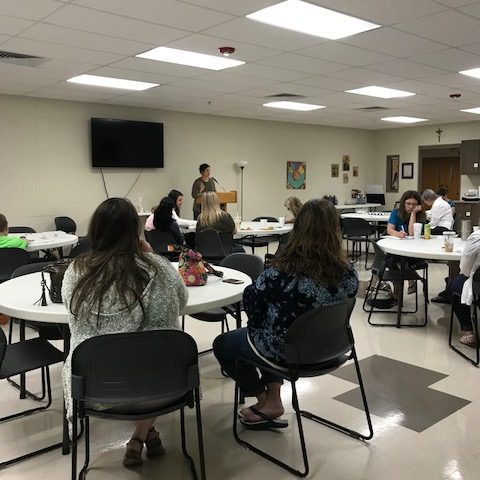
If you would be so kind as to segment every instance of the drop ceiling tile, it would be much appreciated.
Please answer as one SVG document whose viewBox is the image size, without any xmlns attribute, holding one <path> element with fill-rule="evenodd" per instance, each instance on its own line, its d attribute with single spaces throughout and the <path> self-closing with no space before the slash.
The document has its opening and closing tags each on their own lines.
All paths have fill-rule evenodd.
<svg viewBox="0 0 480 480">
<path fill-rule="evenodd" d="M 462 12 L 477 18 L 480 18 L 480 4 L 477 0 L 477 2 L 470 2 L 470 5 L 466 5 L 458 9 Z"/>
<path fill-rule="evenodd" d="M 15 73 L 5 72 L 0 69 L 0 84 L 4 82 L 10 83 L 17 82 L 21 84 L 35 86 L 39 87 L 55 84 L 60 80 L 50 78 L 50 77 L 47 78 L 41 75 L 35 74 L 37 72 L 31 72 L 32 74 L 28 72 L 34 69 L 29 69 L 26 71 L 18 71 Z"/>
<path fill-rule="evenodd" d="M 458 48 L 462 51 L 464 51 L 472 53 L 478 55 L 480 54 L 480 42 L 478 42 L 471 44 L 467 45 L 463 45 L 460 47 Z"/>
<path fill-rule="evenodd" d="M 87 72 L 98 67 L 98 65 L 76 61 L 77 60 L 55 59 L 51 59 L 37 67 L 38 70 L 42 70 L 54 72 L 61 72 L 69 75 L 69 77 Z"/>
<path fill-rule="evenodd" d="M 221 93 L 216 93 L 211 90 L 208 90 L 196 87 L 192 87 L 186 91 L 184 87 L 177 86 L 176 84 L 170 84 L 166 85 L 162 85 L 154 89 L 159 93 L 167 95 L 168 94 L 176 95 L 177 96 L 186 95 L 186 98 L 191 97 L 189 98 L 203 99 L 208 100 L 217 96 L 221 95 Z"/>
<path fill-rule="evenodd" d="M 42 22 L 80 30 L 143 42 L 151 43 L 157 45 L 161 45 L 187 35 L 186 31 L 169 27 L 157 25 L 149 22 L 136 20 L 97 11 L 72 5 L 68 5 L 44 19 Z"/>
<path fill-rule="evenodd" d="M 351 66 L 362 66 L 386 61 L 395 59 L 392 55 L 387 55 L 357 47 L 332 41 L 316 46 L 298 50 L 296 54 L 312 57 L 348 65 Z"/>
<path fill-rule="evenodd" d="M 24 66 L 0 62 L 0 74 L 7 75 L 16 75 L 24 78 L 27 84 L 30 78 L 37 78 L 46 80 L 55 81 L 64 80 L 70 77 L 68 73 L 50 69 L 40 69 L 40 68 Z"/>
<path fill-rule="evenodd" d="M 341 70 L 345 70 L 347 66 L 337 63 L 322 60 L 292 53 L 287 53 L 264 59 L 257 62 L 257 64 L 266 65 L 277 67 L 298 72 L 303 72 L 313 74 L 324 74 Z"/>
<path fill-rule="evenodd" d="M 424 64 L 444 69 L 456 73 L 460 71 L 477 67 L 480 67 L 480 60 L 477 56 L 455 48 L 447 49 L 416 56 L 410 58 L 410 60 Z"/>
<path fill-rule="evenodd" d="M 245 15 L 256 11 L 271 5 L 273 1 L 269 0 L 247 0 L 228 2 L 221 0 L 189 0 L 189 3 L 200 6 L 236 15 Z"/>
<path fill-rule="evenodd" d="M 345 80 L 349 80 L 357 82 L 360 84 L 383 86 L 383 84 L 402 80 L 403 78 L 398 76 L 385 74 L 386 73 L 378 72 L 374 71 L 363 68 L 354 68 L 352 69 L 348 69 L 328 74 L 329 77 L 338 78 Z"/>
<path fill-rule="evenodd" d="M 400 30 L 405 31 L 451 46 L 456 46 L 474 43 L 479 39 L 480 21 L 453 10 L 448 11 L 429 16 L 401 23 L 395 26 Z"/>
<path fill-rule="evenodd" d="M 30 26 L 33 25 L 33 22 L 29 20 L 4 15 L 0 15 L 0 32 L 5 35 L 16 35 Z"/>
<path fill-rule="evenodd" d="M 219 94 L 228 93 L 233 93 L 242 91 L 246 88 L 241 86 L 210 81 L 203 81 L 197 78 L 193 79 L 188 79 L 176 81 L 174 85 L 179 88 L 183 88 L 187 92 L 192 88 L 198 89 L 207 92 L 211 92 Z"/>
<path fill-rule="evenodd" d="M 23 32 L 20 36 L 24 38 L 39 40 L 59 44 L 119 54 L 123 56 L 128 55 L 134 55 L 138 53 L 143 52 L 154 47 L 152 43 L 136 42 L 129 40 L 72 29 L 43 23 L 38 23 Z"/>
<path fill-rule="evenodd" d="M 284 69 L 253 63 L 248 63 L 235 68 L 238 75 L 243 75 L 275 80 L 280 81 L 294 81 L 309 76 L 307 73 Z"/>
<path fill-rule="evenodd" d="M 272 88 L 275 88 L 276 93 L 289 93 L 302 96 L 309 97 L 318 97 L 322 95 L 326 95 L 330 93 L 333 93 L 332 90 L 326 89 L 322 89 L 318 87 L 303 85 L 297 83 L 285 82 L 284 82 L 269 86 Z"/>
<path fill-rule="evenodd" d="M 8 15 L 33 20 L 39 20 L 50 13 L 60 8 L 64 5 L 53 0 L 2 0 L 0 3 L 0 15 Z"/>
<path fill-rule="evenodd" d="M 244 42 L 250 44 L 272 49 L 286 51 L 291 51 L 311 46 L 322 43 L 324 40 L 313 36 L 278 28 L 245 18 L 239 18 L 206 30 L 202 34 L 223 38 L 227 40 Z"/>
<path fill-rule="evenodd" d="M 77 60 L 81 62 L 96 64 L 100 65 L 118 60 L 123 57 L 115 54 L 60 45 L 41 41 L 15 37 L 3 44 L 2 48 L 6 50 L 27 54 L 35 55 L 43 57 L 58 58 L 70 60 Z"/>
<path fill-rule="evenodd" d="M 297 84 L 311 86 L 320 88 L 325 89 L 344 92 L 343 91 L 356 88 L 363 85 L 368 85 L 368 82 L 364 82 L 363 84 L 357 80 L 346 80 L 335 78 L 328 77 L 324 76 L 312 76 L 297 80 L 293 83 Z"/>
<path fill-rule="evenodd" d="M 396 75 L 407 78 L 418 79 L 435 75 L 441 75 L 447 72 L 440 69 L 403 59 L 398 59 L 396 60 L 372 65 L 368 67 L 371 70 Z"/>
<path fill-rule="evenodd" d="M 475 85 L 480 83 L 480 79 L 458 74 L 452 74 L 446 74 L 428 78 L 428 82 L 439 85 L 443 85 L 449 87 L 453 89 L 466 87 L 470 85 Z"/>
<path fill-rule="evenodd" d="M 385 25 L 393 24 L 431 14 L 445 10 L 445 7 L 431 0 L 370 0 L 367 2 L 363 1 L 341 0 L 318 0 L 313 2 L 325 7 L 361 18 L 361 19 Z"/>
<path fill-rule="evenodd" d="M 0 85 L 0 94 L 15 95 L 26 95 L 36 89 L 36 87 L 28 84 L 23 84 L 18 82 L 6 81 L 2 81 Z"/>
<path fill-rule="evenodd" d="M 430 83 L 430 78 L 429 78 L 422 81 L 418 80 L 404 80 L 390 83 L 385 85 L 390 88 L 394 88 L 402 90 L 414 92 L 418 94 L 424 94 L 429 96 L 433 96 L 441 98 L 449 98 L 449 94 L 452 93 L 452 89 L 445 86 Z"/>
<path fill-rule="evenodd" d="M 227 84 L 236 85 L 244 87 L 248 87 L 255 88 L 264 87 L 272 84 L 276 82 L 275 80 L 271 79 L 267 79 L 256 77 L 240 75 L 226 71 L 219 71 L 210 73 L 196 77 L 203 81 L 208 81 L 219 82 Z"/>
<path fill-rule="evenodd" d="M 117 78 L 161 84 L 167 84 L 178 80 L 178 77 L 157 74 L 149 72 L 136 71 L 129 69 L 116 68 L 114 67 L 106 66 L 104 67 L 96 68 L 89 71 L 89 74 L 95 75 L 106 76 Z"/>
<path fill-rule="evenodd" d="M 250 44 L 236 41 L 232 43 L 221 38 L 200 34 L 194 34 L 187 37 L 168 43 L 169 47 L 187 50 L 214 55 L 218 55 L 218 48 L 224 46 L 230 46 L 235 48 L 236 50 L 229 58 L 240 60 L 247 62 L 251 62 L 282 53 L 282 51 L 251 45 Z"/>
<path fill-rule="evenodd" d="M 396 30 L 396 29 L 386 27 L 367 32 L 344 39 L 340 43 L 345 43 L 390 55 L 401 57 L 407 57 L 433 51 L 445 49 L 445 45 L 422 38 L 418 36 Z"/>
<path fill-rule="evenodd" d="M 140 5 L 136 2 L 129 0 L 104 0 L 100 2 L 97 0 L 77 0 L 76 5 L 92 8 L 92 9 L 145 21 L 150 23 L 154 23 L 167 26 L 174 26 L 181 29 L 192 31 L 202 30 L 230 20 L 233 16 L 210 9 L 204 8 L 186 3 L 173 0 L 142 0 Z"/>
</svg>

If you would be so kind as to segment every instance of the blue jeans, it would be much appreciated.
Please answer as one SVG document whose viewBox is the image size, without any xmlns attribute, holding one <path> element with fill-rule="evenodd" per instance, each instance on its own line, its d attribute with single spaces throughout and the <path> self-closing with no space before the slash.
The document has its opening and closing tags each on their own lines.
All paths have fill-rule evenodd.
<svg viewBox="0 0 480 480">
<path fill-rule="evenodd" d="M 261 375 L 260 377 L 255 366 L 243 363 L 237 363 L 238 357 L 243 357 L 268 366 L 254 351 L 249 344 L 247 337 L 247 328 L 240 328 L 223 334 L 217 337 L 214 341 L 213 345 L 214 353 L 222 368 L 228 375 L 238 383 L 245 396 L 257 396 L 265 391 L 265 385 L 269 383 L 283 383 L 282 377 L 265 371 L 260 368 Z"/>
</svg>

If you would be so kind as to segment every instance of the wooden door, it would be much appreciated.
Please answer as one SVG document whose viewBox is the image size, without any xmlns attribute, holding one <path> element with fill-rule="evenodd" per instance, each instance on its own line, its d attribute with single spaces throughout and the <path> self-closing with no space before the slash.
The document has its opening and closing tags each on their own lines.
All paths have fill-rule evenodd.
<svg viewBox="0 0 480 480">
<path fill-rule="evenodd" d="M 422 182 L 421 189 L 422 191 L 428 188 L 432 189 L 435 191 L 441 187 L 446 188 L 449 192 L 448 197 L 452 199 L 460 199 L 460 161 L 459 157 L 447 157 L 431 158 L 423 158 L 422 175 Z"/>
</svg>

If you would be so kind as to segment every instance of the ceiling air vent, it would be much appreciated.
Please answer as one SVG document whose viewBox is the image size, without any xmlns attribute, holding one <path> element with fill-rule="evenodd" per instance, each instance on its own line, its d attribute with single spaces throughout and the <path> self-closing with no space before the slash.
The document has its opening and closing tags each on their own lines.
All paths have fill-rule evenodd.
<svg viewBox="0 0 480 480">
<path fill-rule="evenodd" d="M 5 51 L 0 51 L 0 63 L 6 63 L 23 66 L 35 67 L 49 60 L 48 58 L 35 56 L 33 55 L 23 54 Z"/>
<path fill-rule="evenodd" d="M 296 94 L 286 93 L 280 93 L 276 94 L 270 95 L 264 97 L 264 98 L 273 99 L 296 99 L 305 98 L 305 96 Z"/>
<path fill-rule="evenodd" d="M 370 107 L 365 107 L 359 108 L 356 110 L 367 112 L 372 112 L 388 110 L 388 108 L 379 106 L 372 106 Z"/>
</svg>

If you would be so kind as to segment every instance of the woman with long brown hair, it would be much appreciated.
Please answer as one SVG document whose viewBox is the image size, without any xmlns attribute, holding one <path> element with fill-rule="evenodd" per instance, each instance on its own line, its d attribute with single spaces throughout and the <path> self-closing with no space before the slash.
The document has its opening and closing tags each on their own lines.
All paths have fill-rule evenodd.
<svg viewBox="0 0 480 480">
<path fill-rule="evenodd" d="M 299 212 L 288 243 L 273 259 L 270 267 L 265 270 L 254 283 L 245 289 L 243 299 L 245 311 L 248 317 L 247 327 L 226 333 L 216 338 L 214 342 L 214 352 L 223 369 L 238 382 L 245 395 L 257 397 L 257 404 L 239 411 L 241 422 L 247 427 L 256 429 L 269 428 L 282 428 L 288 425 L 286 421 L 279 419 L 284 413 L 280 395 L 281 378 L 262 370 L 260 378 L 256 369 L 249 365 L 235 363 L 240 356 L 259 360 L 267 365 L 284 365 L 283 341 L 287 329 L 302 314 L 320 306 L 325 306 L 355 295 L 358 288 L 357 274 L 348 261 L 342 247 L 341 233 L 338 215 L 330 201 L 322 200 L 309 200 Z"/>
<path fill-rule="evenodd" d="M 69 314 L 69 323 L 71 334 L 71 349 L 63 370 L 64 392 L 68 419 L 72 416 L 71 385 L 71 357 L 75 347 L 85 340 L 99 335 L 126 332 L 179 328 L 178 317 L 180 309 L 187 303 L 188 293 L 179 275 L 167 259 L 154 254 L 149 244 L 139 238 L 139 217 L 130 201 L 120 198 L 112 198 L 103 202 L 95 211 L 90 222 L 88 236 L 92 246 L 91 251 L 77 257 L 67 270 L 63 282 L 62 295 Z M 135 421 L 135 430 L 127 446 L 123 462 L 127 468 L 142 465 L 142 448 L 146 445 L 148 458 L 163 455 L 164 449 L 158 433 L 153 426 L 155 418 Z M 132 413 L 141 413 L 147 406 L 138 403 L 124 406 Z M 99 410 L 113 409 L 114 405 L 100 404 L 93 407 Z"/>
<path fill-rule="evenodd" d="M 395 236 L 399 238 L 403 238 L 408 235 L 413 236 L 413 224 L 416 222 L 425 222 L 425 216 L 423 212 L 416 213 L 416 208 L 422 205 L 421 198 L 417 191 L 411 190 L 407 190 L 402 196 L 399 203 L 400 204 L 398 209 L 393 209 L 387 224 L 387 231 L 388 235 Z"/>
<path fill-rule="evenodd" d="M 287 224 L 294 223 L 296 218 L 302 207 L 303 206 L 301 201 L 296 197 L 288 197 L 285 201 L 284 205 L 287 210 L 289 211 L 292 216 L 293 217 L 288 219 L 284 222 Z"/>
</svg>

